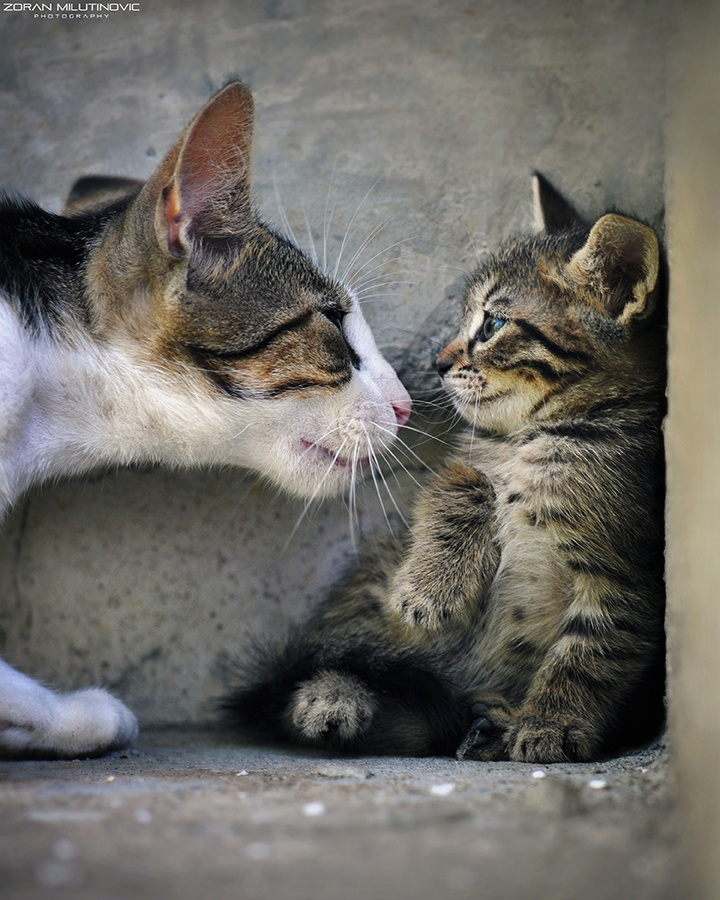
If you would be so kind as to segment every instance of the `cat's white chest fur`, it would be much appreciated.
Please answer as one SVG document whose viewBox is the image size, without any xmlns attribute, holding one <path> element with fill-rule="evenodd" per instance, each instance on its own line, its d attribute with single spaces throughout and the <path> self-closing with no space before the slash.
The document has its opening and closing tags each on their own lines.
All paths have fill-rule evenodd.
<svg viewBox="0 0 720 900">
<path fill-rule="evenodd" d="M 0 517 L 19 491 L 18 482 L 22 464 L 23 442 L 28 427 L 33 405 L 33 355 L 30 343 L 21 326 L 16 315 L 10 308 L 0 294 L 0 396 Z"/>
</svg>

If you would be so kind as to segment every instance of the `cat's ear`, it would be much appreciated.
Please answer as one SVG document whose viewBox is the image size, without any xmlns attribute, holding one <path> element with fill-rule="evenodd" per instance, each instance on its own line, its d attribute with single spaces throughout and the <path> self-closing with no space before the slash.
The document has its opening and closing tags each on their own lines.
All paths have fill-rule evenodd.
<svg viewBox="0 0 720 900">
<path fill-rule="evenodd" d="M 538 231 L 554 232 L 563 230 L 584 224 L 582 219 L 568 201 L 539 173 L 534 172 L 532 178 L 535 224 Z"/>
<path fill-rule="evenodd" d="M 172 257 L 182 258 L 190 252 L 194 239 L 221 236 L 224 230 L 234 231 L 232 216 L 250 204 L 250 159 L 252 147 L 254 107 L 251 91 L 239 81 L 230 84 L 212 98 L 191 123 L 166 159 L 160 171 L 166 176 L 171 166 L 170 179 L 164 179 L 156 202 L 155 229 L 160 246 Z"/>
<path fill-rule="evenodd" d="M 607 214 L 598 220 L 591 230 L 585 245 L 575 253 L 568 264 L 567 273 L 571 279 L 585 289 L 592 305 L 624 324 L 648 315 L 653 311 L 660 267 L 658 239 L 651 228 L 638 221 L 616 214 Z"/>
</svg>

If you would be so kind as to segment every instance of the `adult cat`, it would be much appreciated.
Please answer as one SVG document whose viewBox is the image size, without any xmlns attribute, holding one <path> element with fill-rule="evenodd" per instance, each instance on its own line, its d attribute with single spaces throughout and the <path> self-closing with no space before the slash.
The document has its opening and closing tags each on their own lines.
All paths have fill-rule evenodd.
<svg viewBox="0 0 720 900">
<path fill-rule="evenodd" d="M 439 355 L 436 366 L 458 410 L 470 426 L 450 461 L 419 498 L 412 527 L 402 540 L 382 541 L 287 642 L 260 655 L 226 705 L 233 716 L 276 737 L 367 753 L 454 753 L 466 759 L 548 762 L 589 759 L 658 732 L 663 715 L 663 440 L 665 341 L 658 240 L 649 226 L 625 216 L 608 213 L 589 227 L 543 179 L 535 178 L 542 231 L 503 244 L 468 280 L 459 335 Z"/>
<path fill-rule="evenodd" d="M 217 94 L 189 125 L 148 182 L 82 180 L 75 188 L 64 216 L 53 215 L 24 200 L 3 199 L 0 208 L 0 516 L 32 484 L 56 477 L 78 475 L 100 466 L 152 461 L 173 466 L 232 465 L 247 467 L 295 494 L 323 496 L 342 491 L 377 452 L 381 453 L 410 415 L 410 398 L 378 350 L 356 300 L 338 282 L 322 273 L 298 250 L 260 221 L 252 205 L 249 168 L 253 126 L 253 101 L 247 86 L 233 82 Z M 0 661 L 0 755 L 69 757 L 99 753 L 131 742 L 138 728 L 134 715 L 121 703 L 100 688 L 59 696 Z"/>
</svg>

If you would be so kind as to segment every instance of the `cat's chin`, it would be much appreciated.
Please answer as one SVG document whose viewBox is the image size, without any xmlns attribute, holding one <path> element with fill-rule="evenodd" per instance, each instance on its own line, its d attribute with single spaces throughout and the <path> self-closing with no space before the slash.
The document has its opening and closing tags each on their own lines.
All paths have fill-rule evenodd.
<svg viewBox="0 0 720 900">
<path fill-rule="evenodd" d="M 341 455 L 339 451 L 334 451 L 321 445 L 303 438 L 300 442 L 302 457 L 311 463 L 317 462 L 328 472 L 335 470 L 344 470 L 361 472 L 368 466 L 370 461 L 368 456 L 360 456 L 346 457 Z"/>
</svg>

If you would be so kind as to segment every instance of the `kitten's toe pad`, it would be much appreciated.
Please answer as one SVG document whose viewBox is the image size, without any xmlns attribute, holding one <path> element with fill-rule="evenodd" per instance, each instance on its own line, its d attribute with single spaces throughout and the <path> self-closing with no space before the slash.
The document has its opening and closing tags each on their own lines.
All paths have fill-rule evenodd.
<svg viewBox="0 0 720 900">
<path fill-rule="evenodd" d="M 298 687 L 289 708 L 288 715 L 293 732 L 305 741 L 318 742 L 329 742 L 342 745 L 352 742 L 368 730 L 378 704 L 371 692 L 358 678 L 335 671 L 323 671 Z"/>
</svg>

